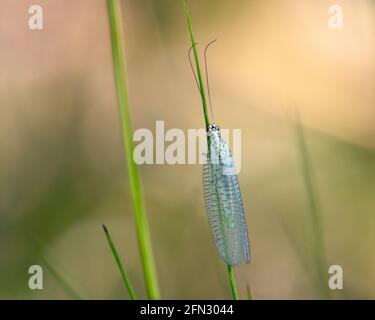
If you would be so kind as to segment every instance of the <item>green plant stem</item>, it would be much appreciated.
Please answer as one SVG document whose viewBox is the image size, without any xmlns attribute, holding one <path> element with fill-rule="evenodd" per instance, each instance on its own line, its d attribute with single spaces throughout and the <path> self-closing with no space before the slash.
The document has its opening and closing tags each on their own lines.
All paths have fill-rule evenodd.
<svg viewBox="0 0 375 320">
<path fill-rule="evenodd" d="M 250 300 L 254 300 L 254 296 L 253 296 L 251 288 L 249 284 L 247 284 L 247 299 Z"/>
<path fill-rule="evenodd" d="M 132 300 L 136 300 L 137 298 L 136 294 L 126 273 L 125 270 L 123 263 L 122 263 L 117 250 L 113 242 L 109 232 L 105 225 L 103 225 L 103 228 L 109 245 L 116 263 L 118 267 L 122 277 L 125 287 L 127 290 L 129 295 Z"/>
<path fill-rule="evenodd" d="M 318 196 L 313 177 L 313 168 L 306 144 L 305 140 L 304 131 L 300 121 L 298 110 L 296 113 L 297 120 L 296 125 L 296 132 L 298 144 L 300 152 L 303 177 L 311 216 L 311 235 L 312 233 L 311 246 L 313 249 L 313 258 L 315 262 L 315 271 L 318 277 L 318 284 L 323 298 L 328 299 L 330 298 L 330 291 L 328 287 L 327 264 L 324 245 L 324 239 L 323 228 L 321 218 L 321 213 Z"/>
<path fill-rule="evenodd" d="M 137 167 L 133 159 L 133 153 L 134 147 L 132 137 L 132 130 L 128 99 L 124 55 L 122 30 L 121 11 L 120 1 L 116 0 L 107 0 L 107 5 L 110 28 L 115 81 L 118 101 L 120 109 L 121 122 L 122 128 L 122 137 L 129 178 L 130 187 L 134 209 L 137 234 L 144 276 L 149 299 L 159 299 L 160 297 L 156 270 L 151 243 L 151 239 L 143 198 L 141 183 Z"/>
<path fill-rule="evenodd" d="M 239 300 L 239 298 L 234 276 L 233 267 L 229 265 L 227 265 L 227 269 L 229 278 L 233 300 Z"/>
<path fill-rule="evenodd" d="M 68 282 L 52 265 L 48 260 L 46 257 L 42 257 L 42 260 L 43 264 L 50 273 L 61 286 L 63 289 L 72 299 L 77 300 L 83 300 L 79 293 L 71 286 Z"/>
<path fill-rule="evenodd" d="M 191 44 L 193 47 L 194 59 L 195 59 L 197 74 L 202 103 L 206 127 L 208 127 L 209 123 L 209 119 L 207 109 L 207 103 L 202 74 L 200 66 L 199 57 L 197 52 L 195 39 L 194 36 L 192 29 L 191 21 L 188 7 L 187 0 L 184 0 L 184 5 L 185 15 L 189 31 L 190 38 L 191 40 Z"/>
</svg>

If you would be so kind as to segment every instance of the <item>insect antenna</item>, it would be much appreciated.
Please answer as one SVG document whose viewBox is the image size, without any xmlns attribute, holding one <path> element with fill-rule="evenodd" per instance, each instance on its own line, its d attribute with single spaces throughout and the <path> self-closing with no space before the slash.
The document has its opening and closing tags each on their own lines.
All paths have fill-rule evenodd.
<svg viewBox="0 0 375 320">
<path fill-rule="evenodd" d="M 191 57 L 191 52 L 193 48 L 198 44 L 196 43 L 194 43 L 190 48 L 188 52 L 188 56 L 190 64 L 191 69 L 194 76 L 195 81 L 197 85 L 199 91 L 200 91 L 200 87 L 198 81 L 196 73 L 194 69 L 194 68 Z"/>
<path fill-rule="evenodd" d="M 217 38 L 206 45 L 204 52 L 205 69 L 206 75 L 207 90 L 209 99 L 209 103 L 211 114 L 214 121 L 214 115 L 212 109 L 211 96 L 210 92 L 209 79 L 208 72 L 207 55 L 207 51 L 210 46 L 217 41 Z"/>
</svg>

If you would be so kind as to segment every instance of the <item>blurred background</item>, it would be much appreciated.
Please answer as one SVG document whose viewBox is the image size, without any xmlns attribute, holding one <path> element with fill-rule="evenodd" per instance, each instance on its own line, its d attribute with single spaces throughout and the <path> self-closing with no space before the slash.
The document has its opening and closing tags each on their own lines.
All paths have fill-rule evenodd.
<svg viewBox="0 0 375 320">
<path fill-rule="evenodd" d="M 311 257 L 317 244 L 310 238 L 312 214 L 317 213 L 321 220 L 324 249 L 319 254 L 325 257 L 327 266 L 340 265 L 344 272 L 344 289 L 330 292 L 331 298 L 344 299 L 375 298 L 375 135 L 375 7 L 373 1 L 243 0 L 190 0 L 190 8 L 199 50 L 214 38 L 219 39 L 209 52 L 211 88 L 215 120 L 221 127 L 242 129 L 242 167 L 239 176 L 251 239 L 253 262 L 235 269 L 240 295 L 245 298 L 248 282 L 256 299 L 315 299 L 324 296 L 317 283 L 325 280 Z M 72 299 L 50 269 L 44 268 L 44 290 L 29 290 L 27 269 L 34 264 L 44 265 L 47 256 L 51 265 L 83 298 L 104 299 L 126 299 L 127 295 L 101 228 L 103 222 L 110 229 L 139 296 L 146 297 L 135 232 L 133 213 L 122 149 L 118 112 L 114 84 L 106 5 L 105 0 L 17 0 L 0 0 L 0 299 Z M 230 295 L 225 266 L 218 257 L 210 235 L 202 197 L 201 169 L 199 165 L 151 165 L 140 167 L 161 289 L 162 298 L 187 299 L 228 299 Z M 204 126 L 200 100 L 187 58 L 190 45 L 183 13 L 183 2 L 174 0 L 124 0 L 123 11 L 130 100 L 134 129 L 147 128 L 154 131 L 156 120 L 164 120 L 166 128 L 200 128 Z M 44 11 L 44 30 L 35 32 L 28 28 L 29 8 L 33 4 L 40 4 Z M 344 11 L 344 29 L 335 31 L 328 27 L 329 9 L 332 4 L 341 5 Z M 296 124 L 295 110 L 299 110 L 302 127 Z"/>
</svg>

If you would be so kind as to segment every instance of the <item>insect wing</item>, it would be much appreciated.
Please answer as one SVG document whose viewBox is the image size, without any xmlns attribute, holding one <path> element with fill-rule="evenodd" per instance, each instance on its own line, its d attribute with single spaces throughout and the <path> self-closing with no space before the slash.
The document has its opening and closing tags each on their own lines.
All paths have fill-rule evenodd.
<svg viewBox="0 0 375 320">
<path fill-rule="evenodd" d="M 226 143 L 221 139 L 211 139 L 212 144 L 218 143 L 222 145 L 211 145 L 211 150 L 208 154 L 207 161 L 203 169 L 203 176 L 204 194 L 207 214 L 212 235 L 219 255 L 230 265 L 234 266 L 239 264 L 243 258 L 247 264 L 250 260 L 248 236 L 241 196 L 237 176 L 234 174 L 227 174 L 227 172 L 234 172 L 233 161 Z M 212 159 L 219 159 L 219 161 L 212 161 Z"/>
</svg>

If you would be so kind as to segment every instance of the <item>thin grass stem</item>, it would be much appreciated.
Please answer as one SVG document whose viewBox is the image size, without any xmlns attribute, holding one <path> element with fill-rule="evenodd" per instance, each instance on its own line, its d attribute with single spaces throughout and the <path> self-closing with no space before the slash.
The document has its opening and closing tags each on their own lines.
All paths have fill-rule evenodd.
<svg viewBox="0 0 375 320">
<path fill-rule="evenodd" d="M 227 265 L 227 268 L 229 280 L 230 283 L 233 300 L 239 300 L 238 292 L 237 290 L 234 273 L 233 271 L 233 267 L 229 265 Z"/>
<path fill-rule="evenodd" d="M 253 297 L 252 291 L 250 285 L 251 284 L 247 284 L 247 288 L 246 286 L 247 292 L 247 299 L 250 300 L 254 300 L 254 295 Z"/>
<path fill-rule="evenodd" d="M 104 224 L 103 227 L 107 241 L 112 252 L 113 256 L 121 274 L 126 290 L 127 289 L 129 296 L 132 300 L 136 300 L 137 298 L 135 291 L 125 271 L 124 265 L 123 264 L 120 258 L 117 250 L 113 242 L 110 234 L 108 230 Z"/>
<path fill-rule="evenodd" d="M 187 0 L 184 0 L 184 5 L 185 15 L 189 31 L 189 32 L 191 43 L 193 50 L 197 73 L 198 80 L 200 93 L 202 101 L 203 110 L 206 127 L 208 127 L 209 123 L 209 119 L 207 109 L 207 103 L 204 85 L 200 65 L 199 58 L 196 46 L 195 38 L 193 32 L 191 22 Z"/>
<path fill-rule="evenodd" d="M 327 264 L 324 245 L 324 240 L 323 227 L 321 219 L 321 211 L 317 191 L 314 182 L 313 171 L 313 167 L 306 144 L 304 131 L 301 123 L 299 114 L 297 109 L 296 114 L 296 133 L 298 146 L 300 154 L 303 178 L 306 191 L 309 208 L 311 223 L 311 241 L 313 252 L 312 256 L 315 263 L 315 272 L 317 276 L 317 284 L 322 297 L 326 299 L 330 299 L 330 291 L 328 287 Z"/>
<path fill-rule="evenodd" d="M 137 236 L 147 292 L 149 299 L 158 299 L 160 298 L 158 281 L 151 243 L 151 238 L 143 198 L 141 183 L 137 167 L 133 159 L 133 153 L 134 147 L 132 137 L 132 128 L 129 108 L 127 88 L 126 73 L 124 58 L 124 45 L 122 31 L 121 8 L 120 1 L 116 0 L 107 0 L 107 5 L 110 28 L 115 82 L 120 113 L 122 130 L 122 138 L 132 198 L 134 208 Z"/>
<path fill-rule="evenodd" d="M 192 28 L 191 20 L 188 5 L 188 1 L 184 0 L 184 4 L 185 16 L 187 22 L 191 43 L 194 55 L 194 59 L 195 61 L 198 81 L 198 85 L 202 101 L 203 110 L 205 123 L 207 128 L 209 125 L 209 119 L 207 109 L 207 101 L 205 91 L 199 59 L 194 34 Z M 234 300 L 239 300 L 238 293 L 236 286 L 234 274 L 232 266 L 228 265 L 227 266 L 228 275 L 231 288 L 232 295 Z M 210 142 L 208 139 L 208 147 Z"/>
<path fill-rule="evenodd" d="M 43 256 L 42 259 L 43 264 L 56 281 L 58 282 L 63 289 L 72 299 L 77 300 L 84 300 L 81 296 L 68 282 L 55 267 L 51 264 L 47 258 Z"/>
</svg>

